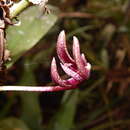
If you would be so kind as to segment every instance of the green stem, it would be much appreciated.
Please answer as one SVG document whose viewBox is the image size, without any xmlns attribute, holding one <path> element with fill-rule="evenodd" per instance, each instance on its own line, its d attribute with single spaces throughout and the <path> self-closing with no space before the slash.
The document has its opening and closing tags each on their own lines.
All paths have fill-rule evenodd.
<svg viewBox="0 0 130 130">
<path fill-rule="evenodd" d="M 10 18 L 14 18 L 16 16 L 22 11 L 29 6 L 30 2 L 29 4 L 28 0 L 22 0 L 19 2 L 14 4 L 10 9 Z"/>
</svg>

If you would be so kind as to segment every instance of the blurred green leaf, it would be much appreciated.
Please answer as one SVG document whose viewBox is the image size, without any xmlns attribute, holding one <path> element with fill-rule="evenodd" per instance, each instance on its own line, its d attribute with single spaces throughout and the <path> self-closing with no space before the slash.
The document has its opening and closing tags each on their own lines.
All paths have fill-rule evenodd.
<svg viewBox="0 0 130 130">
<path fill-rule="evenodd" d="M 101 31 L 101 40 L 105 42 L 105 48 L 106 46 L 110 41 L 111 39 L 112 41 L 112 38 L 116 30 L 116 27 L 112 24 L 107 24 Z"/>
<path fill-rule="evenodd" d="M 0 123 L 0 130 L 29 130 L 25 124 L 20 120 L 16 118 L 9 118 L 2 120 Z"/>
<path fill-rule="evenodd" d="M 42 119 L 41 112 L 39 104 L 39 93 L 27 92 L 24 92 L 20 93 L 20 94 L 22 105 L 22 112 L 21 119 L 23 119 L 29 127 L 33 130 L 42 130 L 41 124 L 40 124 Z M 36 66 L 28 66 L 27 63 L 28 65 L 31 61 L 27 58 L 26 57 L 24 64 L 24 71 L 21 79 L 19 84 L 17 85 L 36 85 L 36 82 L 35 77 L 33 72 Z"/>
<path fill-rule="evenodd" d="M 108 69 L 109 65 L 109 59 L 107 50 L 104 48 L 101 50 L 101 57 L 102 63 L 104 67 L 104 68 Z"/>
<path fill-rule="evenodd" d="M 92 25 L 87 26 L 89 25 L 77 28 L 68 34 L 67 36 L 68 40 L 69 38 L 75 36 L 73 35 L 82 34 L 82 32 L 88 31 L 94 29 L 96 27 Z"/>
<path fill-rule="evenodd" d="M 54 119 L 54 126 L 53 130 L 70 130 L 72 129 L 74 124 L 73 123 L 76 110 L 76 108 L 78 100 L 78 95 L 79 91 L 77 90 L 73 91 L 72 93 L 72 91 L 68 91 L 65 93 L 65 97 L 63 97 L 63 101 L 60 109 L 56 115 L 56 117 Z"/>
<path fill-rule="evenodd" d="M 7 30 L 7 48 L 11 51 L 11 55 L 12 61 L 7 65 L 11 65 L 20 57 L 27 51 L 35 45 L 49 30 L 54 24 L 56 21 L 57 20 L 57 16 L 53 14 L 45 15 L 41 16 L 41 12 L 38 7 L 30 7 L 22 13 L 20 14 L 19 19 L 21 21 L 21 25 L 19 26 L 9 26 L 9 28 Z"/>
</svg>

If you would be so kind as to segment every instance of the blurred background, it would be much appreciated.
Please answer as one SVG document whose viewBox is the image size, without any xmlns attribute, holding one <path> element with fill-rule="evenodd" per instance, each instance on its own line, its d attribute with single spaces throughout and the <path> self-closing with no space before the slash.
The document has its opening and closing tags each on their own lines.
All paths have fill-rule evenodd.
<svg viewBox="0 0 130 130">
<path fill-rule="evenodd" d="M 34 6 L 28 8 L 17 17 L 21 22 L 21 26 L 9 26 L 6 31 L 7 39 L 7 47 L 10 51 L 12 60 L 7 63 L 7 70 L 0 80 L 1 85 L 35 85 L 37 86 L 44 85 L 42 86 L 53 85 L 50 74 L 50 65 L 53 56 L 56 56 L 56 48 L 55 48 L 58 35 L 61 30 L 65 30 L 68 48 L 71 54 L 72 44 L 72 36 L 77 36 L 80 42 L 81 50 L 85 55 L 88 61 L 91 63 L 92 67 L 90 78 L 80 85 L 78 89 L 60 92 L 46 93 L 16 92 L 0 92 L 0 130 L 130 130 L 130 88 L 129 89 L 130 81 L 130 0 L 52 0 L 54 1 L 49 0 L 47 6 L 51 13 L 47 15 L 43 8 Z M 61 70 L 61 75 L 66 76 Z M 59 61 L 57 57 L 57 64 Z"/>
</svg>

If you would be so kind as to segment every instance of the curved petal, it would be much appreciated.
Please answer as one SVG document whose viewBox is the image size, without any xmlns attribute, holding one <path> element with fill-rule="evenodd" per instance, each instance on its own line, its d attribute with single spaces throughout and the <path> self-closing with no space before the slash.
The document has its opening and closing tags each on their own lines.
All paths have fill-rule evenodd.
<svg viewBox="0 0 130 130">
<path fill-rule="evenodd" d="M 61 86 L 70 86 L 70 84 L 69 84 L 64 80 L 62 80 L 58 73 L 57 68 L 56 62 L 54 57 L 52 60 L 51 67 L 51 76 L 54 82 L 60 85 Z"/>
<path fill-rule="evenodd" d="M 66 46 L 66 41 L 65 32 L 63 31 L 61 31 L 58 37 L 57 44 L 57 54 L 59 58 L 62 63 L 70 63 L 74 64 L 74 61 L 69 54 Z"/>
<path fill-rule="evenodd" d="M 80 52 L 79 41 L 78 40 L 74 35 L 73 40 L 73 53 L 74 59 L 76 63 L 77 67 L 79 71 L 79 73 L 82 77 L 86 79 L 86 71 L 85 66 L 83 62 L 83 59 L 81 57 Z"/>
</svg>

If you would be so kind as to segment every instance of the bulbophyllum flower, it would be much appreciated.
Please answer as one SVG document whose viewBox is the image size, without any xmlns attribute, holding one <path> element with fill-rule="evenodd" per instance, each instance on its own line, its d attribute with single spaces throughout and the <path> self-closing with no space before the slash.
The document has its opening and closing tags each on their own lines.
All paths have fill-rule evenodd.
<svg viewBox="0 0 130 130">
<path fill-rule="evenodd" d="M 91 67 L 90 62 L 89 64 L 85 58 L 84 54 L 80 54 L 80 48 L 78 39 L 74 35 L 73 40 L 73 47 L 72 51 L 73 55 L 73 59 L 70 55 L 67 49 L 66 45 L 66 41 L 65 32 L 63 31 L 61 31 L 58 37 L 57 44 L 56 46 L 58 58 L 59 58 L 61 67 L 63 70 L 69 77 L 68 79 L 62 79 L 59 74 L 57 68 L 57 66 L 55 58 L 53 58 L 51 65 L 51 74 L 52 80 L 58 85 L 56 86 L 41 86 L 37 87 L 33 86 L 2 86 L 0 87 L 0 91 L 33 91 L 46 92 L 50 92 L 66 90 L 78 88 L 78 85 L 85 80 L 89 78 Z"/>
<path fill-rule="evenodd" d="M 51 66 L 51 74 L 53 81 L 63 87 L 77 86 L 79 84 L 84 80 L 89 78 L 91 66 L 86 60 L 84 54 L 80 54 L 80 50 L 79 43 L 78 39 L 74 36 L 73 39 L 73 59 L 69 54 L 66 45 L 66 40 L 64 31 L 62 31 L 59 35 L 57 42 L 57 54 L 59 58 L 61 63 L 60 64 L 65 73 L 69 76 L 70 76 L 70 78 L 65 80 L 62 80 L 58 73 L 55 58 L 53 58 Z"/>
</svg>

